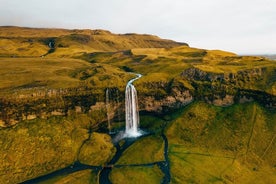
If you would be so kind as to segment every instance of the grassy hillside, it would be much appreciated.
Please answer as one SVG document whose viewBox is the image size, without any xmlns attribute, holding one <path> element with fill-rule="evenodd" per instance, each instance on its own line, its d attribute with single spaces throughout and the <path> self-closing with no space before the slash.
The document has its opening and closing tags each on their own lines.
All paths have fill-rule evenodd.
<svg viewBox="0 0 276 184">
<path fill-rule="evenodd" d="M 275 112 L 271 112 L 264 109 L 257 104 L 253 103 L 241 105 L 236 105 L 226 108 L 216 107 L 202 103 L 194 103 L 178 115 L 167 129 L 166 134 L 169 141 L 169 155 L 171 163 L 172 183 L 273 183 L 276 179 L 275 171 L 276 159 L 275 155 L 276 151 L 276 138 L 275 134 L 276 130 L 276 116 Z"/>
<path fill-rule="evenodd" d="M 111 142 L 109 135 L 92 132 L 89 136 L 89 127 L 97 122 L 92 116 L 82 115 L 77 116 L 63 117 L 53 117 L 46 120 L 42 119 L 27 121 L 9 129 L 0 129 L 0 152 L 2 156 L 0 160 L 0 183 L 20 183 L 27 180 L 41 176 L 71 165 L 76 161 L 93 165 L 97 165 L 106 164 L 115 152 L 115 148 Z M 85 174 L 73 174 L 72 176 L 64 177 L 64 183 L 72 182 L 79 177 L 79 179 L 85 177 L 88 181 L 93 179 L 91 171 Z M 50 181 L 47 183 L 51 183 L 54 181 Z"/>
<path fill-rule="evenodd" d="M 250 56 L 238 56 L 233 53 L 216 50 L 208 50 L 193 48 L 186 46 L 179 46 L 181 47 L 167 48 L 142 48 L 119 52 L 100 52 L 82 55 L 80 58 L 88 61 L 92 63 L 103 63 L 117 66 L 128 71 L 133 71 L 144 74 L 144 77 L 140 80 L 136 82 L 140 83 L 154 81 L 170 81 L 173 79 L 178 81 L 191 90 L 191 81 L 188 81 L 187 77 L 183 76 L 184 71 L 190 68 L 198 69 L 199 72 L 206 77 L 216 76 L 222 79 L 228 80 L 229 76 L 233 76 L 233 80 L 225 83 L 232 88 L 247 89 L 265 91 L 276 96 L 276 62 L 262 57 Z M 207 81 L 211 85 L 215 84 L 211 79 Z M 200 79 L 202 83 L 205 79 Z"/>
<path fill-rule="evenodd" d="M 6 94 L 12 92 L 19 92 L 24 93 L 24 91 L 34 92 L 40 89 L 59 89 L 74 88 L 86 86 L 86 87 L 102 89 L 109 87 L 113 87 L 124 88 L 125 84 L 132 76 L 121 70 L 105 64 L 92 64 L 81 60 L 73 59 L 58 59 L 36 58 L 0 58 L 0 94 Z"/>
<path fill-rule="evenodd" d="M 100 51 L 115 51 L 124 50 L 132 48 L 149 48 L 154 47 L 165 48 L 183 45 L 188 45 L 184 43 L 180 43 L 169 40 L 161 39 L 156 36 L 150 35 L 128 34 L 114 34 L 108 31 L 102 30 L 76 30 L 54 29 L 20 28 L 22 27 L 0 27 L 0 57 L 10 56 L 17 57 L 36 57 L 40 56 L 55 57 L 71 57 L 85 53 Z"/>
<path fill-rule="evenodd" d="M 192 89 L 202 84 L 196 81 L 196 86 L 191 85 L 194 81 L 189 80 L 185 75 L 183 78 L 183 72 L 190 68 L 195 68 L 206 73 L 204 75 L 221 75 L 224 77 L 234 76 L 234 81 L 230 81 L 232 84 L 227 83 L 227 86 L 231 86 L 231 90 L 240 89 L 246 89 L 262 91 L 275 95 L 276 93 L 276 62 L 263 57 L 251 56 L 238 56 L 233 53 L 217 50 L 210 50 L 191 48 L 185 44 L 163 39 L 150 35 L 126 34 L 113 34 L 108 31 L 100 30 L 76 30 L 54 29 L 42 29 L 11 27 L 0 27 L 0 57 L 35 57 L 42 56 L 48 58 L 52 58 L 57 61 L 57 58 L 76 58 L 88 61 L 91 63 L 106 64 L 118 67 L 126 71 L 134 71 L 145 75 L 138 83 L 153 82 L 168 82 L 173 80 L 179 82 L 187 88 Z M 102 80 L 94 80 L 86 76 L 86 80 L 82 80 L 83 83 L 91 84 L 95 86 L 99 85 L 103 86 L 109 84 L 100 84 Z M 91 71 L 83 72 L 80 73 L 89 73 L 84 75 L 90 75 Z M 260 71 L 262 72 L 257 73 L 253 70 Z M 2 81 L 3 85 L 8 81 Z M 72 79 L 66 82 L 71 83 Z M 61 83 L 63 86 L 64 79 Z M 107 71 L 106 75 L 109 75 Z"/>
<path fill-rule="evenodd" d="M 266 59 L 262 57 L 244 56 L 238 56 L 235 54 L 224 51 L 212 50 L 208 50 L 193 48 L 186 46 L 179 46 L 181 47 L 167 48 L 146 48 L 132 49 L 128 51 L 120 52 L 105 52 L 93 53 L 89 55 L 84 54 L 81 58 L 91 62 L 98 62 L 112 64 L 118 66 L 122 66 L 127 65 L 133 70 L 140 71 L 144 74 L 162 71 L 172 75 L 174 74 L 176 75 L 188 67 L 193 67 L 201 69 L 208 72 L 218 73 L 231 72 L 235 73 L 242 70 L 263 67 L 276 67 L 276 62 Z"/>
</svg>

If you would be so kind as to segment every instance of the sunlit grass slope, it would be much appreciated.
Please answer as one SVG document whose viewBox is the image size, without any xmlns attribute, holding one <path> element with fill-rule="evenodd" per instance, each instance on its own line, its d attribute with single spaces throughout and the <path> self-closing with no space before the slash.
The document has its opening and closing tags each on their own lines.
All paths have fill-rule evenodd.
<svg viewBox="0 0 276 184">
<path fill-rule="evenodd" d="M 102 30 L 76 30 L 54 29 L 42 29 L 11 27 L 0 27 L 0 57 L 35 57 L 42 56 L 48 58 L 76 58 L 85 60 L 94 63 L 107 64 L 121 68 L 127 71 L 135 71 L 144 75 L 144 77 L 136 83 L 144 83 L 145 81 L 154 82 L 167 82 L 172 80 L 180 82 L 187 88 L 192 89 L 191 83 L 181 76 L 182 72 L 189 68 L 195 68 L 205 72 L 226 75 L 230 74 L 234 75 L 254 69 L 265 69 L 261 80 L 257 79 L 250 82 L 244 82 L 246 77 L 242 78 L 233 88 L 240 88 L 254 90 L 265 91 L 271 94 L 276 94 L 276 62 L 262 57 L 252 56 L 238 56 L 234 53 L 218 50 L 210 50 L 191 48 L 184 43 L 180 43 L 169 40 L 161 39 L 156 36 L 150 35 L 128 34 L 114 34 L 108 31 Z M 88 85 L 92 84 L 96 86 L 100 83 L 107 85 L 105 82 L 94 80 L 88 80 Z"/>
<path fill-rule="evenodd" d="M 272 183 L 276 181 L 275 167 L 276 165 L 276 123 L 276 114 L 266 110 L 254 103 L 235 105 L 226 108 L 216 107 L 202 103 L 194 103 L 188 107 L 172 121 L 171 125 L 167 129 L 166 134 L 169 141 L 169 156 L 171 165 L 172 179 L 172 183 Z"/>
<path fill-rule="evenodd" d="M 124 87 L 128 79 L 132 77 L 132 75 L 125 72 L 124 71 L 105 64 L 92 64 L 81 60 L 73 59 L 66 59 L 28 58 L 0 58 L 0 92 L 8 92 L 28 89 L 29 90 L 35 90 L 41 88 L 54 88 L 54 89 L 78 87 L 83 86 L 100 89 L 108 87 Z"/>
<path fill-rule="evenodd" d="M 0 88 L 4 89 L 7 88 L 20 88 L 37 87 L 46 86 L 56 88 L 56 87 L 60 88 L 78 86 L 79 82 L 76 78 L 70 77 L 70 73 L 71 73 L 77 69 L 85 68 L 89 68 L 91 65 L 87 63 L 80 60 L 68 59 L 55 59 L 33 58 L 0 58 Z"/>
<path fill-rule="evenodd" d="M 161 183 L 163 177 L 163 173 L 161 171 L 157 166 L 141 167 L 137 166 L 139 167 L 130 167 L 116 168 L 112 169 L 112 171 L 110 177 L 112 183 L 117 184 L 125 183 L 126 184 L 133 184 L 148 183 L 157 184 Z"/>
<path fill-rule="evenodd" d="M 0 145 L 1 143 L 0 151 L 2 158 L 0 161 L 0 171 L 1 175 L 0 180 L 1 183 L 19 183 L 39 176 L 44 175 L 68 166 L 72 164 L 76 161 L 93 165 L 103 165 L 107 163 L 115 152 L 111 139 L 108 135 L 93 132 L 89 140 L 89 127 L 97 123 L 95 118 L 92 115 L 80 114 L 76 116 L 58 117 L 52 117 L 46 120 L 44 119 L 39 119 L 23 122 L 9 129 L 0 129 Z M 74 178 L 78 178 L 79 181 L 95 180 L 96 178 L 95 174 L 92 175 L 84 171 L 83 172 L 75 173 L 70 176 L 64 177 L 63 181 L 70 180 L 72 183 Z M 89 158 L 87 158 L 87 153 L 89 153 Z M 82 145 L 85 140 L 86 144 Z"/>
<path fill-rule="evenodd" d="M 276 63 L 270 60 L 268 60 L 262 57 L 250 56 L 239 56 L 229 52 L 214 50 L 208 50 L 193 48 L 186 46 L 179 46 L 181 47 L 167 48 L 146 48 L 132 49 L 127 51 L 119 52 L 105 52 L 93 53 L 89 55 L 84 55 L 80 58 L 87 60 L 91 62 L 99 62 L 113 64 L 118 66 L 122 66 L 126 65 L 130 68 L 137 71 L 141 70 L 144 74 L 162 71 L 169 74 L 176 74 L 186 68 L 191 66 L 197 68 L 201 69 L 205 71 L 217 73 L 230 72 L 237 72 L 241 70 L 248 69 L 263 67 L 275 67 Z"/>
<path fill-rule="evenodd" d="M 156 36 L 151 35 L 133 34 L 114 34 L 108 31 L 102 30 L 85 30 L 47 29 L 27 28 L 15 27 L 0 27 L 0 57 L 5 57 L 9 56 L 18 57 L 35 57 L 39 56 L 56 57 L 71 57 L 86 53 L 98 51 L 116 51 L 134 48 L 153 48 L 157 47 L 162 48 L 167 48 L 188 44 L 175 42 L 170 40 L 162 39 Z"/>
<path fill-rule="evenodd" d="M 265 70 L 262 74 L 262 79 L 257 79 L 258 75 L 253 73 L 256 77 L 246 82 L 247 77 L 234 79 L 240 82 L 235 84 L 235 88 L 241 88 L 259 90 L 268 92 L 272 94 L 276 94 L 276 62 L 262 57 L 250 56 L 239 56 L 232 53 L 218 50 L 208 50 L 193 48 L 186 46 L 179 46 L 181 47 L 167 48 L 141 48 L 118 52 L 101 52 L 89 54 L 85 54 L 79 58 L 95 63 L 104 63 L 117 66 L 127 71 L 134 71 L 145 75 L 136 83 L 163 81 L 167 82 L 173 79 L 183 83 L 183 85 L 190 89 L 192 84 L 186 80 L 186 78 L 181 77 L 183 71 L 189 68 L 195 68 L 205 72 L 217 75 L 240 75 L 241 72 L 247 73 L 254 69 Z"/>
<path fill-rule="evenodd" d="M 122 156 L 117 163 L 117 164 L 121 165 L 142 164 L 152 163 L 162 161 L 164 161 L 163 151 L 164 149 L 163 141 L 161 137 L 159 136 L 151 136 L 140 139 L 136 142 L 124 152 Z"/>
</svg>

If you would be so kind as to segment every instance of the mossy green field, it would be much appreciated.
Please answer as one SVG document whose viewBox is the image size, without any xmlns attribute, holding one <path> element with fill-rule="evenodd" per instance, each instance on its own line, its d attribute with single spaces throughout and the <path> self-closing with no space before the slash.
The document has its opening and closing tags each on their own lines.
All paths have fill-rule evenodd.
<svg viewBox="0 0 276 184">
<path fill-rule="evenodd" d="M 276 180 L 275 169 L 276 160 L 275 155 L 275 125 L 276 119 L 275 112 L 268 112 L 258 105 L 253 103 L 241 105 L 236 105 L 225 108 L 215 107 L 202 103 L 194 103 L 184 110 L 182 115 L 172 121 L 166 132 L 167 137 L 169 141 L 169 154 L 171 166 L 172 179 L 172 183 L 272 183 Z"/>
</svg>

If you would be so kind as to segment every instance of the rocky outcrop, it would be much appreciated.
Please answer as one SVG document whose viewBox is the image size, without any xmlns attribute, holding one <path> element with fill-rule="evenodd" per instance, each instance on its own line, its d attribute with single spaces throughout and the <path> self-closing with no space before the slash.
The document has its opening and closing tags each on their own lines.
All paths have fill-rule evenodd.
<svg viewBox="0 0 276 184">
<path fill-rule="evenodd" d="M 188 68 L 188 69 L 182 72 L 181 75 L 183 77 L 190 80 L 199 81 L 207 81 L 211 82 L 216 81 L 220 81 L 224 79 L 224 74 L 218 74 L 204 71 L 197 68 Z"/>
<path fill-rule="evenodd" d="M 12 126 L 23 120 L 30 120 L 38 118 L 46 119 L 52 116 L 65 116 L 77 113 L 87 113 L 91 114 L 94 112 L 100 112 L 106 115 L 107 113 L 106 98 L 105 89 L 82 88 L 60 89 L 45 89 L 31 89 L 32 93 L 27 91 L 21 92 L 16 92 L 4 98 L 0 99 L 0 105 L 2 110 L 0 112 L 0 127 L 7 127 Z M 172 81 L 167 82 L 146 83 L 139 87 L 138 90 L 139 107 L 141 111 L 145 111 L 159 113 L 164 113 L 170 110 L 176 109 L 190 103 L 193 99 L 193 97 L 188 89 Z M 109 101 L 111 109 L 109 113 L 110 118 L 114 118 L 114 117 L 124 113 L 124 92 L 116 88 L 109 88 Z M 101 119 L 106 121 L 107 117 L 106 116 Z"/>
<path fill-rule="evenodd" d="M 215 82 L 217 81 L 229 83 L 238 84 L 239 81 L 247 82 L 251 81 L 255 82 L 263 79 L 263 75 L 266 71 L 266 68 L 260 68 L 248 69 L 240 71 L 238 71 L 235 73 L 226 73 L 228 72 L 222 73 L 216 73 L 208 72 L 201 70 L 197 68 L 189 68 L 181 73 L 181 76 L 190 80 L 198 81 L 202 81 Z"/>
<path fill-rule="evenodd" d="M 193 95 L 196 99 L 200 99 L 204 100 L 209 103 L 219 106 L 227 106 L 231 105 L 235 103 L 243 103 L 255 100 L 267 107 L 276 108 L 276 95 L 258 89 L 261 88 L 266 89 L 266 84 L 274 78 L 268 79 L 267 75 L 267 68 L 257 68 L 238 71 L 235 73 L 216 73 L 204 71 L 197 68 L 190 68 L 186 70 L 181 73 L 181 77 L 186 80 L 190 81 L 195 90 Z"/>
<path fill-rule="evenodd" d="M 268 80 L 266 76 L 267 68 L 255 68 L 251 70 L 238 71 L 235 73 L 216 73 L 208 72 L 195 68 L 189 68 L 184 71 L 180 75 L 184 80 L 188 80 L 194 89 L 192 90 L 187 88 L 181 83 L 176 80 L 137 83 L 136 87 L 138 92 L 139 110 L 144 111 L 162 114 L 186 105 L 195 99 L 199 99 L 218 106 L 228 106 L 237 103 L 243 103 L 255 100 L 267 107 L 276 108 L 276 99 L 275 95 L 257 89 L 265 84 L 265 80 Z M 31 120 L 37 118 L 48 118 L 52 116 L 65 116 L 77 113 L 87 113 L 100 112 L 106 116 L 101 119 L 107 121 L 106 89 L 95 89 L 86 87 L 62 89 L 46 89 L 42 88 L 32 88 L 19 91 L 15 91 L 4 98 L 0 98 L 0 126 L 5 127 L 12 126 L 23 120 Z M 124 92 L 116 88 L 109 88 L 109 96 L 112 110 L 109 109 L 109 118 L 113 118 L 124 113 Z"/>
<path fill-rule="evenodd" d="M 177 88 L 173 88 L 171 94 L 169 95 L 164 96 L 164 98 L 160 98 L 153 96 L 139 96 L 139 101 L 140 107 L 139 105 L 140 110 L 146 111 L 149 112 L 157 113 L 162 114 L 160 113 L 165 113 L 168 111 L 174 110 L 184 106 L 192 102 L 193 101 L 193 97 L 190 92 L 191 91 L 187 90 L 182 91 Z"/>
<path fill-rule="evenodd" d="M 222 97 L 218 95 L 214 95 L 212 101 L 207 97 L 206 96 L 205 101 L 211 104 L 213 104 L 217 106 L 229 106 L 234 104 L 234 96 L 230 95 L 226 95 L 223 97 Z"/>
<path fill-rule="evenodd" d="M 74 113 L 83 113 L 90 112 L 94 110 L 94 105 L 99 101 L 103 101 L 104 97 L 100 94 L 89 88 L 71 88 L 69 89 L 30 89 L 30 92 L 26 90 L 24 91 L 17 91 L 2 98 L 0 98 L 0 109 L 1 107 L 0 116 L 0 126 L 4 127 L 13 125 L 23 120 L 29 120 L 33 119 L 38 118 L 46 119 L 52 116 L 65 116 Z"/>
</svg>

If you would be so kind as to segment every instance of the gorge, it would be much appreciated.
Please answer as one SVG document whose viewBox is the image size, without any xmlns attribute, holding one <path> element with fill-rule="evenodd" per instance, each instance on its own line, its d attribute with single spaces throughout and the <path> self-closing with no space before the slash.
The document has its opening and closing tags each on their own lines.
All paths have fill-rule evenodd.
<svg viewBox="0 0 276 184">
<path fill-rule="evenodd" d="M 102 30 L 83 30 L 37 29 L 14 27 L 0 27 L 0 73 L 0 155 L 0 183 L 107 183 L 135 183 L 139 182 L 148 183 L 251 183 L 256 181 L 260 183 L 273 183 L 276 179 L 276 139 L 276 64 L 274 60 L 255 56 L 241 56 L 225 51 L 193 48 L 186 44 L 163 39 L 150 35 L 128 34 L 115 34 Z M 115 141 L 116 133 L 123 132 L 121 138 Z M 140 130 L 147 132 L 142 134 Z"/>
</svg>

